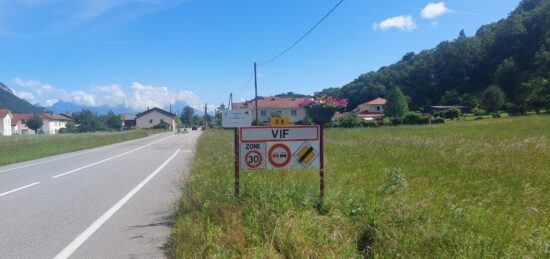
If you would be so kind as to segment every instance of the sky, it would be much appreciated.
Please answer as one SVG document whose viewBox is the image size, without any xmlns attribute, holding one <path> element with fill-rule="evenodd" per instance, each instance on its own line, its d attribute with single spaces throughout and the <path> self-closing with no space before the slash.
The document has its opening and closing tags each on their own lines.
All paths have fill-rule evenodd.
<svg viewBox="0 0 550 259">
<path fill-rule="evenodd" d="M 60 100 L 91 106 L 124 106 L 137 112 L 154 106 L 166 108 L 177 101 L 198 108 L 207 103 L 210 109 L 229 102 L 229 94 L 233 92 L 233 102 L 254 98 L 253 62 L 262 63 L 274 57 L 297 40 L 339 2 L 339 0 L 80 0 L 0 0 L 0 81 L 12 88 L 18 96 L 34 104 L 49 106 Z M 433 48 L 442 41 L 455 39 L 463 28 L 467 36 L 472 36 L 480 26 L 503 19 L 519 4 L 520 0 L 451 0 L 447 1 L 395 0 L 345 0 L 322 23 L 297 45 L 272 62 L 257 67 L 258 95 L 267 96 L 288 92 L 311 94 L 329 87 L 341 87 L 363 74 L 397 62 L 404 54 Z"/>
</svg>

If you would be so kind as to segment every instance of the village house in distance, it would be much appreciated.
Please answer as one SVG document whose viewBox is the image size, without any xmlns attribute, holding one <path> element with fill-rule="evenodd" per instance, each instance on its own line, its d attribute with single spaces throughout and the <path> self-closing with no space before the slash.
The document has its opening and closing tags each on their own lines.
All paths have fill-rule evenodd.
<svg viewBox="0 0 550 259">
<path fill-rule="evenodd" d="M 135 119 L 137 128 L 145 129 L 157 127 L 161 127 L 165 125 L 169 126 L 170 130 L 176 130 L 176 120 L 177 116 L 174 114 L 159 108 L 155 107 L 151 109 L 148 108 L 146 111 L 137 114 Z"/>
<path fill-rule="evenodd" d="M 299 103 L 306 98 L 298 98 L 276 97 L 258 97 L 258 120 L 264 123 L 268 122 L 270 116 L 274 113 L 279 113 L 283 117 L 288 117 L 291 124 L 303 120 L 306 118 L 306 111 L 302 108 L 299 107 Z M 256 110 L 255 101 L 251 100 L 240 103 L 232 103 L 232 109 L 250 109 L 252 112 L 252 119 L 256 118 Z"/>
<path fill-rule="evenodd" d="M 27 113 L 13 113 L 6 109 L 0 109 L 0 135 L 9 136 L 14 135 L 18 135 L 35 134 L 34 130 L 29 129 L 26 124 L 26 120 L 27 120 L 33 117 L 33 114 Z M 59 114 L 47 113 L 43 113 L 39 115 L 43 123 L 42 127 L 38 130 L 46 134 L 57 134 L 59 130 L 66 127 L 66 123 L 72 120 L 66 116 Z"/>
</svg>

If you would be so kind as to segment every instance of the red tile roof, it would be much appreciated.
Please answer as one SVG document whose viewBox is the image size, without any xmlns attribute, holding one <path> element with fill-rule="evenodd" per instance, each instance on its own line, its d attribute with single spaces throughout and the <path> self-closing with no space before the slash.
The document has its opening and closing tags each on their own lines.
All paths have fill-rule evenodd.
<svg viewBox="0 0 550 259">
<path fill-rule="evenodd" d="M 27 120 L 33 117 L 34 115 L 35 114 L 25 113 L 14 113 L 13 116 L 12 122 L 12 126 L 16 126 L 18 122 L 22 120 Z M 43 113 L 45 114 L 40 114 L 40 117 L 43 121 L 44 119 L 51 120 L 63 120 L 68 121 L 71 119 L 67 117 L 59 114 L 53 114 Z"/>
<path fill-rule="evenodd" d="M 307 98 L 296 98 L 274 97 L 263 97 L 262 99 L 258 99 L 258 107 L 261 108 L 299 108 L 299 102 Z M 243 103 L 232 103 L 232 109 L 255 109 L 255 101 L 254 100 L 250 101 L 247 101 Z"/>
<path fill-rule="evenodd" d="M 381 97 L 374 99 L 369 101 L 363 104 L 379 105 L 383 105 L 386 104 L 387 100 L 383 98 L 379 98 Z"/>
</svg>

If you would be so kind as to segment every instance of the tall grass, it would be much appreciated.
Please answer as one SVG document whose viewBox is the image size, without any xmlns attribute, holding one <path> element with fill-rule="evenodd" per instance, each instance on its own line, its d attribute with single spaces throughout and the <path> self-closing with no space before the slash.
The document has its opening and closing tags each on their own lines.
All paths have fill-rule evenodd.
<svg viewBox="0 0 550 259">
<path fill-rule="evenodd" d="M 4 136 L 0 136 L 0 165 L 4 165 L 19 162 L 70 152 L 96 147 L 144 137 L 154 133 L 159 133 L 159 131 L 137 130 L 136 131 L 116 132 L 93 133 L 71 134 L 44 135 L 42 134 L 36 135 Z"/>
<path fill-rule="evenodd" d="M 550 116 L 531 116 L 455 123 L 448 125 L 417 126 L 371 129 L 326 129 L 326 199 L 321 205 L 318 198 L 318 174 L 314 171 L 262 171 L 242 173 L 242 198 L 237 200 L 233 196 L 232 131 L 208 131 L 200 138 L 190 178 L 184 189 L 171 237 L 171 254 L 177 258 L 202 257 L 289 257 L 338 258 L 361 257 L 439 257 L 516 257 L 549 258 L 550 251 Z"/>
</svg>

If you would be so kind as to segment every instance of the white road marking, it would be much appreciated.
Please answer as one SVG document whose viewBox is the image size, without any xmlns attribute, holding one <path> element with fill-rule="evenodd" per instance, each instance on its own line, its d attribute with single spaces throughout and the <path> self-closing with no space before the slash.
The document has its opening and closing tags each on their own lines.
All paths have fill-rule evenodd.
<svg viewBox="0 0 550 259">
<path fill-rule="evenodd" d="M 16 189 L 6 192 L 2 193 L 0 193 L 0 197 L 10 194 L 14 192 L 15 192 L 28 188 L 41 183 L 42 182 L 36 182 L 34 183 L 20 187 Z"/>
<path fill-rule="evenodd" d="M 182 150 L 178 149 L 175 153 L 171 155 L 168 159 L 146 178 L 136 186 L 120 200 L 99 218 L 95 221 L 83 232 L 74 240 L 58 254 L 55 257 L 55 259 L 64 259 L 70 256 L 94 233 L 127 202 L 142 188 L 154 177 Z"/>
<path fill-rule="evenodd" d="M 74 169 L 70 171 L 53 176 L 50 178 L 53 179 L 58 178 L 66 175 L 71 174 L 86 168 L 114 159 L 131 153 L 144 148 L 163 141 L 171 138 L 175 136 L 171 136 L 160 140 L 143 146 L 129 151 L 112 157 L 103 160 L 84 166 Z"/>
<path fill-rule="evenodd" d="M 34 163 L 12 168 L 7 169 L 0 171 L 0 173 L 11 171 L 28 167 L 42 164 L 56 161 L 72 157 L 76 156 L 81 155 L 95 151 L 96 150 L 91 150 L 89 151 L 88 151 L 80 153 L 62 157 L 50 160 Z"/>
<path fill-rule="evenodd" d="M 117 143 L 106 146 L 94 148 L 90 150 L 76 154 L 61 157 L 45 161 L 29 164 L 16 167 L 10 168 L 4 170 L 0 170 L 0 173 L 2 173 L 15 170 L 42 164 L 56 161 L 81 155 L 100 150 L 104 148 L 117 146 L 120 145 L 135 142 L 141 140 L 147 139 L 148 137 L 144 138 L 143 138 L 130 141 L 120 142 L 122 143 Z M 78 152 L 80 151 L 76 151 L 74 152 Z"/>
</svg>

